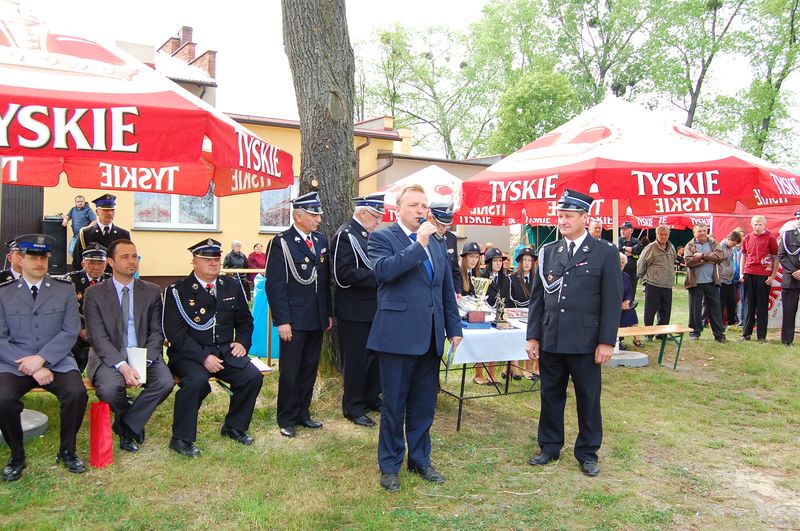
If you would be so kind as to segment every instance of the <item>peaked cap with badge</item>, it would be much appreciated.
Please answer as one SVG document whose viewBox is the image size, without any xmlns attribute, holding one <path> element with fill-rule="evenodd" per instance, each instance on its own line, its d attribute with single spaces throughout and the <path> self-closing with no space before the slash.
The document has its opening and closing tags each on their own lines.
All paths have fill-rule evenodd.
<svg viewBox="0 0 800 531">
<path fill-rule="evenodd" d="M 122 239 L 131 240 L 130 232 L 118 226 L 113 223 L 107 227 L 107 232 L 100 228 L 99 221 L 97 223 L 83 227 L 78 234 L 78 240 L 73 253 L 73 264 L 80 264 L 84 250 L 90 247 L 94 243 L 98 243 L 107 250 L 111 242 Z M 114 210 L 116 207 L 116 196 L 106 193 L 97 198 L 92 201 L 98 210 Z M 106 266 L 106 272 L 111 272 L 110 266 Z"/>
</svg>

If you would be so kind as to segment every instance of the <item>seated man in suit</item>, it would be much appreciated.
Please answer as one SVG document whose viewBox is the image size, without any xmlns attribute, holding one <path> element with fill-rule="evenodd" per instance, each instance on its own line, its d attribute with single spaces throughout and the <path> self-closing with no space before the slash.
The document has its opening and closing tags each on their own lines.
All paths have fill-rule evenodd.
<svg viewBox="0 0 800 531">
<path fill-rule="evenodd" d="M 193 273 L 171 285 L 166 289 L 163 318 L 163 331 L 170 344 L 168 351 L 170 369 L 181 379 L 175 399 L 172 438 L 168 446 L 183 456 L 196 457 L 200 452 L 195 444 L 199 406 L 211 390 L 208 379 L 213 376 L 231 385 L 232 394 L 227 415 L 221 429 L 221 434 L 245 445 L 250 445 L 255 441 L 247 432 L 262 383 L 262 375 L 247 356 L 253 330 L 253 321 L 243 289 L 238 279 L 218 276 L 221 268 L 221 242 L 208 238 L 189 248 L 193 255 Z"/>
<path fill-rule="evenodd" d="M 139 267 L 136 246 L 129 240 L 115 240 L 108 247 L 108 261 L 113 273 L 112 279 L 90 287 L 85 291 L 84 306 L 86 324 L 91 342 L 89 354 L 88 375 L 95 387 L 98 399 L 108 403 L 115 414 L 114 431 L 120 438 L 120 449 L 130 452 L 138 452 L 138 445 L 144 442 L 144 427 L 158 405 L 168 397 L 174 385 L 174 379 L 163 359 L 162 304 L 160 288 L 154 284 L 133 277 Z M 141 375 L 128 362 L 127 347 L 147 348 L 147 370 L 145 388 L 131 404 L 127 397 L 127 387 L 141 387 Z"/>
<path fill-rule="evenodd" d="M 71 350 L 78 364 L 79 370 L 82 374 L 87 365 L 90 345 L 84 317 L 84 293 L 89 287 L 111 278 L 111 274 L 105 272 L 107 261 L 107 249 L 98 243 L 92 243 L 82 253 L 81 269 L 67 274 L 63 277 L 70 281 L 74 287 L 78 302 L 78 309 L 81 316 L 81 330 L 78 339 Z"/>
<path fill-rule="evenodd" d="M 22 254 L 22 276 L 0 286 L 0 430 L 11 451 L 11 456 L 2 473 L 4 481 L 18 481 L 26 465 L 20 414 L 23 409 L 22 396 L 35 387 L 42 387 L 56 396 L 60 403 L 60 448 L 56 457 L 71 473 L 85 473 L 85 466 L 76 453 L 76 436 L 82 423 L 88 397 L 76 363 L 70 351 L 79 333 L 80 323 L 74 289 L 65 281 L 47 276 L 48 260 L 56 239 L 42 234 L 31 234 L 16 238 L 18 249 Z"/>
<path fill-rule="evenodd" d="M 449 260 L 444 245 L 432 241 L 438 227 L 425 220 L 428 208 L 425 192 L 419 184 L 404 187 L 397 195 L 397 223 L 371 233 L 368 243 L 368 254 L 378 282 L 377 311 L 366 347 L 378 352 L 383 395 L 378 450 L 378 461 L 381 473 L 380 485 L 392 493 L 400 489 L 398 473 L 404 459 L 405 449 L 404 430 L 408 445 L 408 469 L 430 482 L 441 483 L 446 479 L 430 464 L 431 447 L 430 436 L 439 388 L 439 366 L 446 335 L 457 348 L 462 334 Z"/>
</svg>

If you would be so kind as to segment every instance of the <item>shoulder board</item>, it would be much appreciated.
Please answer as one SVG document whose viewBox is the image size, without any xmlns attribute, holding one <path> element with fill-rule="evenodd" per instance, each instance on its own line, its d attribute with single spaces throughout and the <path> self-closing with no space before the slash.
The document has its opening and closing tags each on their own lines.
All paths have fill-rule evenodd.
<svg viewBox="0 0 800 531">
<path fill-rule="evenodd" d="M 541 245 L 539 249 L 540 251 L 540 252 L 545 248 L 554 244 L 558 243 L 559 239 L 555 241 L 546 243 Z"/>
<path fill-rule="evenodd" d="M 610 247 L 615 247 L 613 243 L 611 242 L 605 241 L 606 244 Z"/>
<path fill-rule="evenodd" d="M 15 284 L 17 279 L 12 279 L 9 279 L 4 282 L 0 283 L 0 288 L 5 287 L 12 284 Z"/>
<path fill-rule="evenodd" d="M 64 279 L 66 278 L 55 276 L 57 277 L 49 277 L 52 279 L 56 281 L 68 284 L 72 284 L 72 281 L 69 279 Z"/>
</svg>

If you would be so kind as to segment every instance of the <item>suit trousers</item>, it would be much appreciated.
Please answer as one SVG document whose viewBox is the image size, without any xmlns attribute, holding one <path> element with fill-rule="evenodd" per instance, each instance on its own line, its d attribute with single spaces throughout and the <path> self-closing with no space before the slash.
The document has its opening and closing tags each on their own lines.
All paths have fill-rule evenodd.
<svg viewBox="0 0 800 531">
<path fill-rule="evenodd" d="M 672 299 L 672 288 L 664 288 L 655 286 L 648 284 L 645 288 L 644 315 L 644 326 L 652 326 L 656 315 L 658 316 L 657 323 L 659 325 L 669 324 L 671 315 Z"/>
<path fill-rule="evenodd" d="M 376 409 L 379 404 L 380 386 L 380 380 L 379 361 L 376 353 L 365 348 L 371 327 L 371 322 L 358 322 L 338 319 L 338 331 L 340 350 L 343 360 L 343 388 L 342 409 L 345 417 L 354 419 L 366 414 L 367 409 Z"/>
<path fill-rule="evenodd" d="M 738 319 L 736 312 L 738 285 L 738 281 L 730 284 L 720 283 L 720 299 L 721 307 L 724 313 L 723 318 L 723 324 L 732 325 L 738 324 Z"/>
<path fill-rule="evenodd" d="M 60 449 L 76 452 L 76 436 L 82 424 L 88 400 L 87 392 L 79 372 L 74 370 L 64 373 L 53 372 L 53 382 L 42 387 L 57 397 L 60 403 Z M 0 430 L 11 451 L 11 457 L 22 458 L 25 454 L 23 444 L 23 432 L 20 415 L 23 409 L 22 396 L 39 385 L 33 377 L 25 375 L 16 375 L 9 373 L 0 373 Z"/>
<path fill-rule="evenodd" d="M 203 401 L 211 390 L 208 379 L 212 376 L 230 385 L 232 393 L 229 408 L 224 422 L 225 426 L 246 432 L 249 428 L 256 401 L 262 385 L 263 376 L 254 365 L 248 364 L 243 368 L 225 366 L 220 372 L 210 374 L 203 365 L 190 360 L 179 359 L 171 363 L 171 368 L 180 378 L 179 389 L 176 394 L 174 404 L 173 430 L 172 437 L 183 441 L 192 442 L 196 441 L 198 412 Z"/>
<path fill-rule="evenodd" d="M 689 293 L 689 327 L 693 329 L 691 335 L 699 337 L 702 333 L 704 326 L 703 327 L 702 309 L 704 298 L 708 309 L 708 316 L 714 337 L 719 338 L 724 337 L 725 333 L 725 328 L 722 322 L 722 315 L 720 303 L 720 292 L 719 287 L 712 282 L 700 283 L 695 286 L 688 289 Z"/>
<path fill-rule="evenodd" d="M 279 384 L 277 402 L 277 422 L 280 428 L 292 427 L 301 422 L 310 419 L 310 405 L 319 364 L 323 335 L 323 330 L 311 331 L 292 330 L 292 340 L 288 342 L 281 340 L 280 345 L 279 372 Z"/>
<path fill-rule="evenodd" d="M 157 407 L 169 396 L 174 386 L 174 379 L 169 369 L 162 359 L 158 359 L 147 367 L 147 382 L 132 404 L 128 403 L 127 388 L 123 375 L 115 368 L 102 363 L 98 366 L 93 379 L 98 399 L 108 403 L 115 414 L 114 432 L 120 435 L 124 435 L 123 426 L 139 437 L 144 427 Z"/>
<path fill-rule="evenodd" d="M 746 309 L 742 335 L 748 337 L 752 335 L 754 326 L 757 326 L 757 335 L 758 339 L 765 339 L 767 334 L 768 309 L 770 286 L 766 284 L 767 276 L 748 274 L 744 274 L 744 282 L 746 289 Z"/>
<path fill-rule="evenodd" d="M 432 334 L 431 343 L 427 352 L 421 356 L 395 354 L 382 352 L 378 353 L 380 365 L 380 376 L 383 395 L 378 446 L 378 463 L 382 473 L 398 473 L 404 458 L 407 440 L 408 452 L 408 469 L 431 466 L 430 454 L 431 450 L 430 431 L 434 418 L 439 387 L 439 371 L 440 359 L 435 343 L 435 335 Z"/>
<path fill-rule="evenodd" d="M 562 354 L 542 352 L 539 359 L 541 389 L 541 411 L 538 429 L 538 443 L 543 453 L 554 455 L 559 454 L 564 445 L 564 415 L 568 382 L 572 378 L 577 403 L 578 433 L 574 447 L 574 457 L 581 463 L 590 460 L 598 461 L 597 452 L 601 446 L 603 434 L 601 408 L 601 365 L 595 363 L 594 353 L 586 354 Z"/>
<path fill-rule="evenodd" d="M 800 289 L 796 288 L 782 288 L 781 292 L 782 308 L 783 315 L 782 319 L 781 336 L 782 343 L 788 344 L 792 344 L 794 339 L 796 314 L 798 309 L 798 300 L 800 296 Z"/>
</svg>

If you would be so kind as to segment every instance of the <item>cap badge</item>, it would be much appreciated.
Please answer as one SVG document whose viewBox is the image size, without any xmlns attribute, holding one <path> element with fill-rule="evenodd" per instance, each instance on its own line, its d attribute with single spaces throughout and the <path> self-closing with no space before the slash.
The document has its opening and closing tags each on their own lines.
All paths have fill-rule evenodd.
<svg viewBox="0 0 800 531">
<path fill-rule="evenodd" d="M 214 244 L 213 240 L 209 238 L 206 243 L 208 244 L 206 245 L 212 246 Z"/>
</svg>

